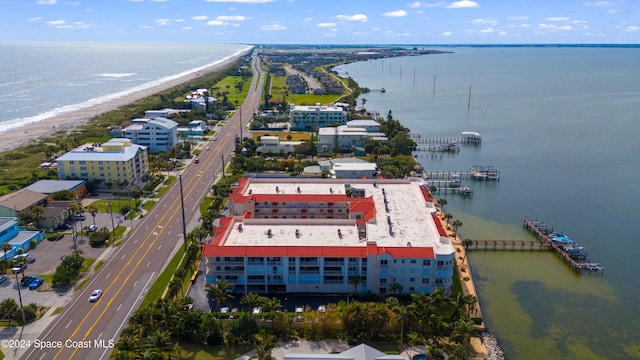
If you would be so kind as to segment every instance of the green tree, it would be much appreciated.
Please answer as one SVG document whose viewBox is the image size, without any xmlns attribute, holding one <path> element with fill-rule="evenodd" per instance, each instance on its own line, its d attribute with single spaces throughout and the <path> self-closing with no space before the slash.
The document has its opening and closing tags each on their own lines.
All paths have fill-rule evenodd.
<svg viewBox="0 0 640 360">
<path fill-rule="evenodd" d="M 0 317 L 6 318 L 14 320 L 16 319 L 20 309 L 16 301 L 12 298 L 5 298 L 0 304 Z"/>
<path fill-rule="evenodd" d="M 7 259 L 7 253 L 13 249 L 12 245 L 7 242 L 3 242 L 2 245 L 2 250 L 4 253 L 3 274 L 4 273 L 6 272 L 6 265 L 8 264 Z"/>
<path fill-rule="evenodd" d="M 250 359 L 263 360 L 271 360 L 275 358 L 272 355 L 272 351 L 275 346 L 274 340 L 274 336 L 268 333 L 264 329 L 254 336 L 253 342 L 254 348 L 257 354 Z"/>
<path fill-rule="evenodd" d="M 264 303 L 266 299 L 263 297 L 255 293 L 246 293 L 241 297 L 240 302 L 242 304 L 246 306 L 249 313 L 251 312 L 253 308 L 260 306 Z"/>
<path fill-rule="evenodd" d="M 223 280 L 219 280 L 214 284 L 207 284 L 206 289 L 216 301 L 217 310 L 219 314 L 222 304 L 229 304 L 230 300 L 234 298 L 229 292 L 233 287 L 232 285 L 227 282 Z M 221 324 L 221 317 L 219 317 L 220 322 Z"/>
<path fill-rule="evenodd" d="M 349 276 L 349 283 L 354 285 L 354 294 L 357 294 L 358 292 L 359 286 L 361 283 L 363 279 L 362 276 L 359 275 Z"/>
<path fill-rule="evenodd" d="M 469 344 L 471 337 L 478 335 L 479 331 L 478 327 L 472 320 L 464 319 L 458 319 L 453 325 L 453 331 L 451 337 L 453 340 L 461 342 L 463 350 L 463 360 L 466 356 L 467 352 L 467 345 Z"/>
</svg>

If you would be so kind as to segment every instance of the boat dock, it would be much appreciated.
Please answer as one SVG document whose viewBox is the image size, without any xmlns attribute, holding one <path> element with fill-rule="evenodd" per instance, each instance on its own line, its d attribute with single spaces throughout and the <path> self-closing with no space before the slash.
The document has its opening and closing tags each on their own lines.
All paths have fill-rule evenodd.
<svg viewBox="0 0 640 360">
<path fill-rule="evenodd" d="M 480 144 L 482 141 L 482 137 L 479 133 L 470 131 L 466 131 L 461 133 L 461 137 L 441 138 L 434 138 L 423 136 L 422 134 L 410 133 L 409 135 L 412 140 L 417 144 L 437 144 L 435 145 L 450 143 L 473 144 Z"/>
<path fill-rule="evenodd" d="M 430 183 L 443 180 L 451 180 L 456 178 L 460 179 L 487 180 L 500 181 L 500 170 L 492 166 L 471 166 L 468 171 L 439 171 L 425 172 L 428 182 Z"/>
<path fill-rule="evenodd" d="M 577 248 L 573 245 L 569 246 L 563 245 L 556 240 L 558 239 L 551 236 L 554 232 L 553 227 L 539 221 L 531 221 L 525 217 L 523 226 L 535 234 L 540 239 L 541 244 L 552 249 L 557 254 L 572 268 L 579 273 L 583 273 L 583 270 L 594 271 L 604 271 L 604 268 L 599 263 L 587 262 L 581 262 L 587 259 L 587 253 L 583 251 L 583 248 Z M 578 249 L 575 253 L 571 250 Z M 562 238 L 569 239 L 563 236 Z"/>
</svg>

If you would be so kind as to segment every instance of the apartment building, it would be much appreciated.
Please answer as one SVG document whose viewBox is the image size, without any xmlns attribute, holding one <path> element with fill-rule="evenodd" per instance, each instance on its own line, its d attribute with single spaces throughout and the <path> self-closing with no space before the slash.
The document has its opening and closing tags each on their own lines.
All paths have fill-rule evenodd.
<svg viewBox="0 0 640 360">
<path fill-rule="evenodd" d="M 231 215 L 222 219 L 210 242 L 204 245 L 203 253 L 206 264 L 206 278 L 209 283 L 224 280 L 234 285 L 237 292 L 341 293 L 432 293 L 437 288 L 449 289 L 452 279 L 455 252 L 453 246 L 435 213 L 436 209 L 429 197 L 422 179 L 294 179 L 243 178 L 229 197 Z"/>
<path fill-rule="evenodd" d="M 348 118 L 347 113 L 343 108 L 332 105 L 325 106 L 318 103 L 314 106 L 293 106 L 290 111 L 290 129 L 293 130 L 308 131 L 312 129 L 316 130 L 334 124 L 344 125 Z"/>
<path fill-rule="evenodd" d="M 122 131 L 122 137 L 130 139 L 133 144 L 146 146 L 149 152 L 153 153 L 166 152 L 178 143 L 178 123 L 169 119 L 161 117 L 157 117 L 153 119 L 136 119 L 132 120 L 132 124 Z"/>
<path fill-rule="evenodd" d="M 81 179 L 101 187 L 119 186 L 125 184 L 136 184 L 148 170 L 147 146 L 133 144 L 130 139 L 122 138 L 115 138 L 103 143 L 88 143 L 68 152 L 56 159 L 58 166 L 58 179 Z"/>
</svg>

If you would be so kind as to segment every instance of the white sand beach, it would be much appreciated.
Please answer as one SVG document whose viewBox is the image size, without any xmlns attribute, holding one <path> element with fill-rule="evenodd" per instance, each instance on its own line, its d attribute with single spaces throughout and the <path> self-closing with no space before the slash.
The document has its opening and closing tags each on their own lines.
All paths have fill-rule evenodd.
<svg viewBox="0 0 640 360">
<path fill-rule="evenodd" d="M 158 85 L 129 94 L 125 96 L 108 101 L 89 107 L 66 113 L 37 122 L 3 132 L 0 132 L 0 152 L 14 149 L 25 145 L 34 140 L 57 131 L 64 130 L 70 130 L 78 126 L 86 123 L 92 118 L 131 103 L 189 81 L 205 74 L 217 71 L 241 57 L 246 55 L 250 50 L 206 68 L 195 71 L 186 75 Z"/>
</svg>

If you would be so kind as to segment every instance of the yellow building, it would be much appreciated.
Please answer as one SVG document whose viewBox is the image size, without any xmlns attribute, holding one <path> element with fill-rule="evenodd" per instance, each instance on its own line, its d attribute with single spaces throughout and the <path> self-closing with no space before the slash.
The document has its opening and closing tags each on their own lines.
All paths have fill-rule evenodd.
<svg viewBox="0 0 640 360">
<path fill-rule="evenodd" d="M 133 144 L 130 139 L 122 138 L 115 138 L 103 143 L 86 143 L 56 159 L 59 179 L 82 179 L 101 187 L 121 186 L 131 184 L 135 184 L 141 180 L 143 175 L 148 172 L 147 146 Z"/>
</svg>

